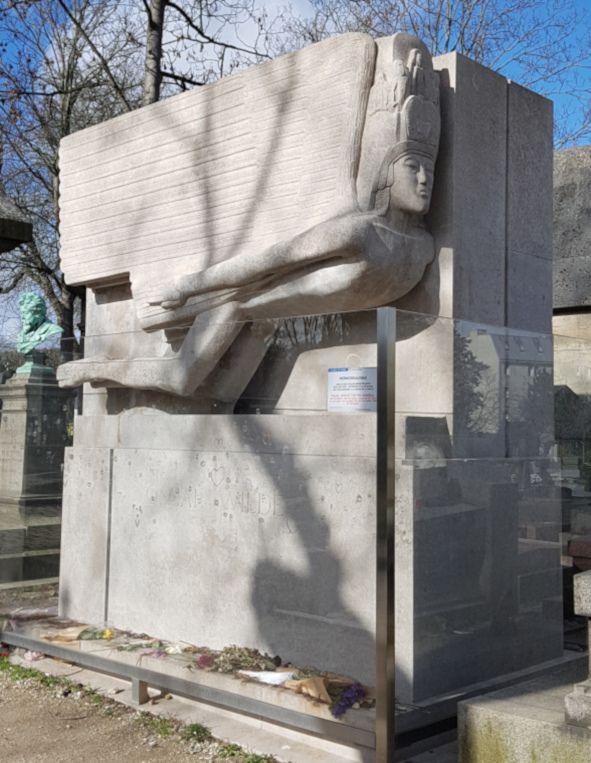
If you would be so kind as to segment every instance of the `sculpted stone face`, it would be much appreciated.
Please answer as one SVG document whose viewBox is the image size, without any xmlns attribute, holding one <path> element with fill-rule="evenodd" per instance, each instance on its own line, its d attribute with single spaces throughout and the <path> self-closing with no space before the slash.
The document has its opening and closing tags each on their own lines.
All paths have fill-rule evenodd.
<svg viewBox="0 0 591 763">
<path fill-rule="evenodd" d="M 434 166 L 433 160 L 417 153 L 407 153 L 400 157 L 393 165 L 393 182 L 390 193 L 390 202 L 392 206 L 402 211 L 418 215 L 426 214 L 430 205 L 433 184 Z"/>
</svg>

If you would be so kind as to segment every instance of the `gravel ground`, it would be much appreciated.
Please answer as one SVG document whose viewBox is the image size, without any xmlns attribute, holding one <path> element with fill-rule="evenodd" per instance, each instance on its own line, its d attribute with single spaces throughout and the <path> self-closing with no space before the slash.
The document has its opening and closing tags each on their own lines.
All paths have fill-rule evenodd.
<svg viewBox="0 0 591 763">
<path fill-rule="evenodd" d="M 29 676 L 30 671 L 8 666 L 6 659 L 0 661 L 0 760 L 4 763 L 56 763 L 82 761 L 107 763 L 111 761 L 136 763 L 158 761 L 190 761 L 194 763 L 266 763 L 272 759 L 245 753 L 235 746 L 197 738 L 206 733 L 203 727 L 186 727 L 166 718 L 138 712 L 89 691 L 76 684 L 75 668 L 65 684 L 35 671 L 37 675 Z"/>
</svg>

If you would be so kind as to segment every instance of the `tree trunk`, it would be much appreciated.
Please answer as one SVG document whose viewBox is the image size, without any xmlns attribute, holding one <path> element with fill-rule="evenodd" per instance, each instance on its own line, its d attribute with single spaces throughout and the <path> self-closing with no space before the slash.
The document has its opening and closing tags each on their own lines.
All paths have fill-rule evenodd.
<svg viewBox="0 0 591 763">
<path fill-rule="evenodd" d="M 74 290 L 64 289 L 61 302 L 61 307 L 58 319 L 59 324 L 63 331 L 60 342 L 60 349 L 62 356 L 61 362 L 65 362 L 72 359 L 78 352 L 81 347 L 83 339 L 79 343 L 74 333 L 75 307 L 75 302 L 77 295 Z M 82 315 L 84 318 L 84 303 L 81 304 Z"/>
<path fill-rule="evenodd" d="M 167 0 L 151 0 L 147 5 L 148 19 L 143 94 L 142 104 L 147 105 L 159 101 L 162 76 L 161 72 L 162 42 L 164 15 Z"/>
</svg>

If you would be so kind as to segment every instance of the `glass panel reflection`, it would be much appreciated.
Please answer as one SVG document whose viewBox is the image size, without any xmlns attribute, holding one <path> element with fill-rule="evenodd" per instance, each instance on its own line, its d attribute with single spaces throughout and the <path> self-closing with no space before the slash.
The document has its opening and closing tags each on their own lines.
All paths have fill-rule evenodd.
<svg viewBox="0 0 591 763">
<path fill-rule="evenodd" d="M 412 328 L 424 324 L 424 317 L 398 313 L 398 322 L 407 340 L 401 340 L 397 375 L 398 477 L 397 595 L 398 599 L 397 696 L 403 689 L 406 701 L 418 702 L 558 658 L 562 653 L 562 613 L 560 553 L 560 470 L 553 443 L 552 337 L 439 318 L 420 333 Z M 429 356 L 438 370 L 436 395 L 432 393 L 433 376 L 414 365 L 401 368 L 403 358 Z"/>
<path fill-rule="evenodd" d="M 0 347 L 0 364 L 2 377 L 0 388 L 0 595 L 1 601 L 36 600 L 35 591 L 26 591 L 34 584 L 41 599 L 51 598 L 59 571 L 64 450 L 72 441 L 74 417 L 79 397 L 77 390 L 61 390 L 57 384 L 55 370 L 60 363 L 74 355 L 73 343 L 62 339 L 59 348 L 49 347 L 31 350 L 26 355 L 9 346 Z"/>
</svg>

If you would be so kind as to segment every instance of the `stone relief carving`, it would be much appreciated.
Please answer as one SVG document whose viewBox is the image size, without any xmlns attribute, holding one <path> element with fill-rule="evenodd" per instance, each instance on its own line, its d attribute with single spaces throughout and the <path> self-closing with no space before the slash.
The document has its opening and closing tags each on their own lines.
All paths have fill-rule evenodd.
<svg viewBox="0 0 591 763">
<path fill-rule="evenodd" d="M 21 296 L 19 304 L 21 319 L 21 329 L 17 337 L 16 350 L 27 355 L 44 342 L 51 336 L 62 333 L 63 329 L 47 319 L 47 311 L 46 304 L 43 298 L 31 291 Z"/>
<path fill-rule="evenodd" d="M 134 292 L 140 316 L 155 310 L 165 317 L 143 325 L 148 329 L 175 329 L 185 334 L 179 347 L 169 346 L 164 357 L 115 359 L 98 357 L 67 363 L 57 371 L 61 386 L 74 386 L 84 382 L 164 391 L 183 396 L 191 395 L 214 370 L 241 330 L 240 322 L 298 315 L 369 309 L 394 302 L 416 286 L 434 255 L 432 239 L 423 222 L 429 208 L 440 129 L 438 76 L 425 45 L 415 37 L 401 34 L 375 42 L 373 82 L 365 94 L 366 109 L 360 150 L 356 159 L 356 202 L 293 236 L 259 250 L 251 247 L 209 267 L 173 278 L 170 283 Z"/>
</svg>

